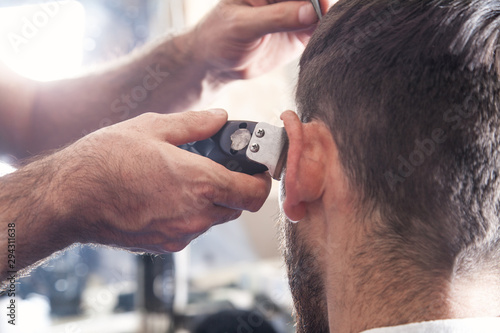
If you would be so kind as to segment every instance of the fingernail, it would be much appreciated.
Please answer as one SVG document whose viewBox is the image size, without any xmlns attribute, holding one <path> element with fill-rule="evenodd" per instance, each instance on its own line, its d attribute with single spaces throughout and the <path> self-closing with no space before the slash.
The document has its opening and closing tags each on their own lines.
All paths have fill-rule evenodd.
<svg viewBox="0 0 500 333">
<path fill-rule="evenodd" d="M 300 23 L 304 25 L 310 25 L 315 23 L 318 21 L 318 17 L 314 9 L 313 5 L 311 3 L 307 4 L 306 4 L 301 7 L 300 7 L 298 16 L 299 20 Z"/>
<path fill-rule="evenodd" d="M 217 108 L 212 109 L 206 110 L 209 112 L 217 116 L 226 116 L 226 111 L 223 109 Z"/>
</svg>

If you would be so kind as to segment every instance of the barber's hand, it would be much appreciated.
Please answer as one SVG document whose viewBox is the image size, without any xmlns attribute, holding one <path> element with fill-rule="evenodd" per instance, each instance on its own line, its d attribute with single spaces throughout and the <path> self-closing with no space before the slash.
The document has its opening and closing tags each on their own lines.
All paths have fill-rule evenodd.
<svg viewBox="0 0 500 333">
<path fill-rule="evenodd" d="M 217 6 L 191 33 L 193 40 L 192 44 L 196 49 L 196 54 L 205 60 L 218 79 L 226 80 L 251 78 L 264 73 L 297 57 L 303 50 L 317 24 L 318 18 L 310 1 L 262 0 L 222 0 Z M 338 0 L 321 0 L 321 6 L 324 14 Z"/>
<path fill-rule="evenodd" d="M 80 242 L 92 242 L 117 246 L 134 250 L 155 252 L 178 251 L 185 247 L 189 242 L 215 225 L 235 219 L 240 215 L 242 210 L 257 211 L 262 206 L 270 191 L 270 177 L 263 174 L 254 176 L 233 172 L 206 158 L 180 149 L 175 146 L 211 137 L 227 122 L 227 112 L 220 110 L 216 112 L 189 112 L 170 115 L 148 114 L 94 132 L 61 152 L 72 149 L 71 154 L 74 160 L 73 171 L 68 177 L 66 186 L 72 189 L 77 188 L 81 192 L 75 195 L 82 203 L 79 211 L 92 217 L 85 219 L 89 226 L 80 226 L 92 232 L 82 232 Z"/>
</svg>

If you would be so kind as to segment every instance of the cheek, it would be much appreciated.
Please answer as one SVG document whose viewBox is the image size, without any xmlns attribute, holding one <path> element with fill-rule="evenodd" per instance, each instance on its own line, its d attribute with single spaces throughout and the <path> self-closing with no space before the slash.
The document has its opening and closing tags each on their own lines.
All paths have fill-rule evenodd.
<svg viewBox="0 0 500 333">
<path fill-rule="evenodd" d="M 290 288 L 293 298 L 297 322 L 297 333 L 308 332 L 328 332 L 327 308 L 325 298 L 324 280 L 322 272 L 322 268 L 318 261 L 315 253 L 305 241 L 301 234 L 307 232 L 306 228 L 299 228 L 300 224 L 308 221 L 302 221 L 298 224 L 291 224 L 283 214 L 280 223 L 282 234 L 286 239 L 285 260 L 287 267 Z"/>
<path fill-rule="evenodd" d="M 301 261 L 301 252 L 305 250 L 311 254 L 316 254 L 311 245 L 311 237 L 309 234 L 307 226 L 307 220 L 304 220 L 299 223 L 293 223 L 287 218 L 283 211 L 281 211 L 279 216 L 278 225 L 281 243 L 281 247 L 282 253 L 285 259 L 289 264 L 294 265 Z"/>
</svg>

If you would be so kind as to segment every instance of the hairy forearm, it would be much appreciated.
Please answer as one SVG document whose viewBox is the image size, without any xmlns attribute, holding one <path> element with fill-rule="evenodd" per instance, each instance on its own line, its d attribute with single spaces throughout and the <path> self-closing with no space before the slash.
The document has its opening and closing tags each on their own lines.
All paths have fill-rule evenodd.
<svg viewBox="0 0 500 333">
<path fill-rule="evenodd" d="M 219 86 L 215 80 L 211 80 L 205 64 L 192 53 L 190 34 L 186 34 L 172 39 L 165 39 L 136 52 L 105 69 L 77 78 L 40 84 L 35 97 L 28 130 L 25 138 L 13 153 L 20 158 L 66 144 L 79 138 L 99 128 L 125 120 L 146 112 L 172 113 L 195 107 L 206 97 L 211 95 Z"/>
<path fill-rule="evenodd" d="M 77 240 L 78 232 L 73 232 L 69 221 L 76 216 L 69 217 L 68 201 L 76 199 L 74 195 L 67 190 L 62 180 L 69 176 L 61 171 L 66 158 L 62 158 L 58 155 L 52 155 L 34 162 L 9 175 L 0 178 L 0 282 L 8 276 L 7 272 L 18 272 L 21 276 L 25 268 L 47 257 L 56 251 L 63 249 Z"/>
<path fill-rule="evenodd" d="M 62 239 L 57 236 L 58 231 L 56 226 L 60 223 L 55 210 L 51 204 L 50 195 L 51 178 L 55 177 L 52 163 L 45 159 L 34 163 L 0 179 L 0 219 L 1 223 L 0 238 L 0 280 L 5 280 L 8 271 L 18 271 L 60 249 L 66 245 Z"/>
</svg>

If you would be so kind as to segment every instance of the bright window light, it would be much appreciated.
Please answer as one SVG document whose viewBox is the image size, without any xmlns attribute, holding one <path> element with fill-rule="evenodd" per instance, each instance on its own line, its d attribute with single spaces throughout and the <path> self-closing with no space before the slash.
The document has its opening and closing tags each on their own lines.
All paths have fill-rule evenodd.
<svg viewBox="0 0 500 333">
<path fill-rule="evenodd" d="M 4 176 L 15 171 L 16 171 L 16 169 L 8 164 L 5 163 L 0 161 L 0 177 Z"/>
<path fill-rule="evenodd" d="M 0 9 L 0 60 L 19 74 L 40 81 L 49 81 L 64 78 L 78 74 L 82 67 L 83 47 L 83 40 L 85 29 L 85 9 L 81 4 L 75 1 L 58 1 L 54 2 L 45 2 L 34 5 L 7 7 Z"/>
</svg>

